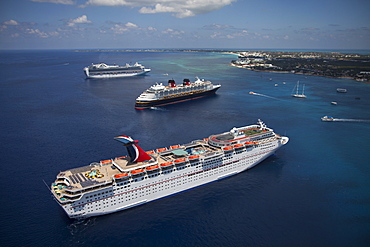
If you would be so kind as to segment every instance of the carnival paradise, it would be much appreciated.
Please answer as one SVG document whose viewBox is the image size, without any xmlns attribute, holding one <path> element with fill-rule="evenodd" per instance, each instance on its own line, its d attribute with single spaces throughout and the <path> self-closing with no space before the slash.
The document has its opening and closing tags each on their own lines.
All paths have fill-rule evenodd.
<svg viewBox="0 0 370 247">
<path fill-rule="evenodd" d="M 58 203 L 64 210 L 70 218 L 84 218 L 112 213 L 140 205 L 234 175 L 251 168 L 270 156 L 282 146 L 288 143 L 289 138 L 278 135 L 272 129 L 268 127 L 259 119 L 257 124 L 232 129 L 227 132 L 210 136 L 204 139 L 196 140 L 186 144 L 179 144 L 145 151 L 138 145 L 138 141 L 124 135 L 114 138 L 127 148 L 128 155 L 92 163 L 89 165 L 60 172 L 51 186 L 51 192 Z"/>
</svg>

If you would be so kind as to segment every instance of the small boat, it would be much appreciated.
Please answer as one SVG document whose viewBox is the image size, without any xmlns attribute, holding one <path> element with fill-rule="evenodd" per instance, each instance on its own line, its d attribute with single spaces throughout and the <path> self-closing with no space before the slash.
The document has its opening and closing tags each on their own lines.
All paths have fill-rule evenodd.
<svg viewBox="0 0 370 247">
<path fill-rule="evenodd" d="M 334 121 L 334 117 L 330 116 L 325 116 L 320 119 L 323 121 Z"/>
<path fill-rule="evenodd" d="M 337 88 L 337 92 L 340 93 L 346 93 L 347 91 L 347 89 L 339 88 Z"/>
<path fill-rule="evenodd" d="M 304 93 L 304 86 L 306 85 L 303 85 L 302 93 L 300 95 L 299 92 L 299 80 L 293 89 L 292 94 L 290 94 L 294 97 L 301 98 L 306 98 L 306 95 Z M 295 89 L 297 90 L 295 91 L 297 92 L 293 93 Z"/>
<path fill-rule="evenodd" d="M 334 101 L 330 103 L 333 105 L 337 105 L 337 102 Z"/>
</svg>

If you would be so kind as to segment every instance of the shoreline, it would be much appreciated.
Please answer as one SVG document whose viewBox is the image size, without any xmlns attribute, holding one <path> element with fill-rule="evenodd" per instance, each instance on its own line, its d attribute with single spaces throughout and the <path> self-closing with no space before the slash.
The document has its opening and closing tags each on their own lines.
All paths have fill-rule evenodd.
<svg viewBox="0 0 370 247">
<path fill-rule="evenodd" d="M 331 53 L 301 52 L 252 52 L 248 51 L 239 53 L 237 60 L 232 60 L 230 65 L 237 67 L 254 71 L 262 72 L 283 73 L 288 73 L 306 75 L 319 76 L 331 78 L 345 78 L 354 80 L 360 82 L 369 83 L 370 79 L 370 55 Z"/>
<path fill-rule="evenodd" d="M 350 77 L 341 76 L 343 77 L 337 77 L 325 75 L 321 75 L 311 74 L 299 72 L 294 72 L 294 73 L 287 71 L 266 70 L 262 70 L 250 68 L 246 68 L 244 67 L 231 64 L 230 65 L 230 66 L 235 67 L 242 69 L 246 69 L 251 71 L 260 72 L 273 73 L 290 74 L 294 74 L 310 76 L 317 76 L 331 78 L 346 79 L 350 79 L 367 84 L 370 84 L 370 81 L 361 81 L 354 79 L 356 78 Z"/>
</svg>

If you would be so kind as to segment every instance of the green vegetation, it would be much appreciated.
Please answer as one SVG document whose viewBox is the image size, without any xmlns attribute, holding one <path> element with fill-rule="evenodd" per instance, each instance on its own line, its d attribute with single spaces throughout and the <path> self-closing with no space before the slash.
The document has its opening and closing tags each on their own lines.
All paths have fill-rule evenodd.
<svg viewBox="0 0 370 247">
<path fill-rule="evenodd" d="M 351 78 L 360 81 L 370 81 L 370 55 L 351 54 L 333 53 L 301 52 L 255 52 L 254 55 L 258 53 L 259 58 L 245 56 L 237 60 L 231 62 L 240 67 L 244 67 L 252 70 L 261 71 L 282 72 L 331 77 L 335 77 L 340 78 L 340 77 Z"/>
</svg>

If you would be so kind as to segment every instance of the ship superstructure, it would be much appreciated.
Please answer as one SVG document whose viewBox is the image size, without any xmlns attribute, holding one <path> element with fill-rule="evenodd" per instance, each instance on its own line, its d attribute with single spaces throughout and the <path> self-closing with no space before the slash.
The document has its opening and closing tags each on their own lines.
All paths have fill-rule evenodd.
<svg viewBox="0 0 370 247">
<path fill-rule="evenodd" d="M 86 78 L 108 78 L 127 77 L 145 74 L 151 71 L 151 69 L 145 67 L 139 63 L 136 62 L 134 65 L 126 64 L 125 66 L 115 65 L 108 65 L 104 63 L 94 64 L 84 68 L 84 72 L 86 76 Z"/>
<path fill-rule="evenodd" d="M 288 142 L 290 138 L 280 136 L 259 120 L 257 124 L 233 129 L 228 132 L 210 136 L 201 140 L 195 140 L 187 144 L 179 144 L 148 151 L 144 151 L 138 144 L 138 142 L 127 136 L 119 136 L 115 138 L 127 148 L 128 155 L 93 163 L 89 165 L 60 172 L 51 187 L 52 194 L 70 218 L 83 218 L 107 214 L 133 207 L 184 191 L 221 179 L 234 175 L 253 167 L 271 155 L 279 148 Z"/>
<path fill-rule="evenodd" d="M 176 85 L 174 80 L 168 80 L 168 86 L 163 85 L 162 83 L 158 84 L 152 86 L 141 94 L 136 100 L 135 109 L 142 109 L 176 103 L 194 99 L 200 98 L 214 94 L 222 85 L 213 85 L 210 81 L 200 80 L 197 76 L 196 81 L 192 82 L 188 79 L 184 79 L 182 84 Z"/>
</svg>

